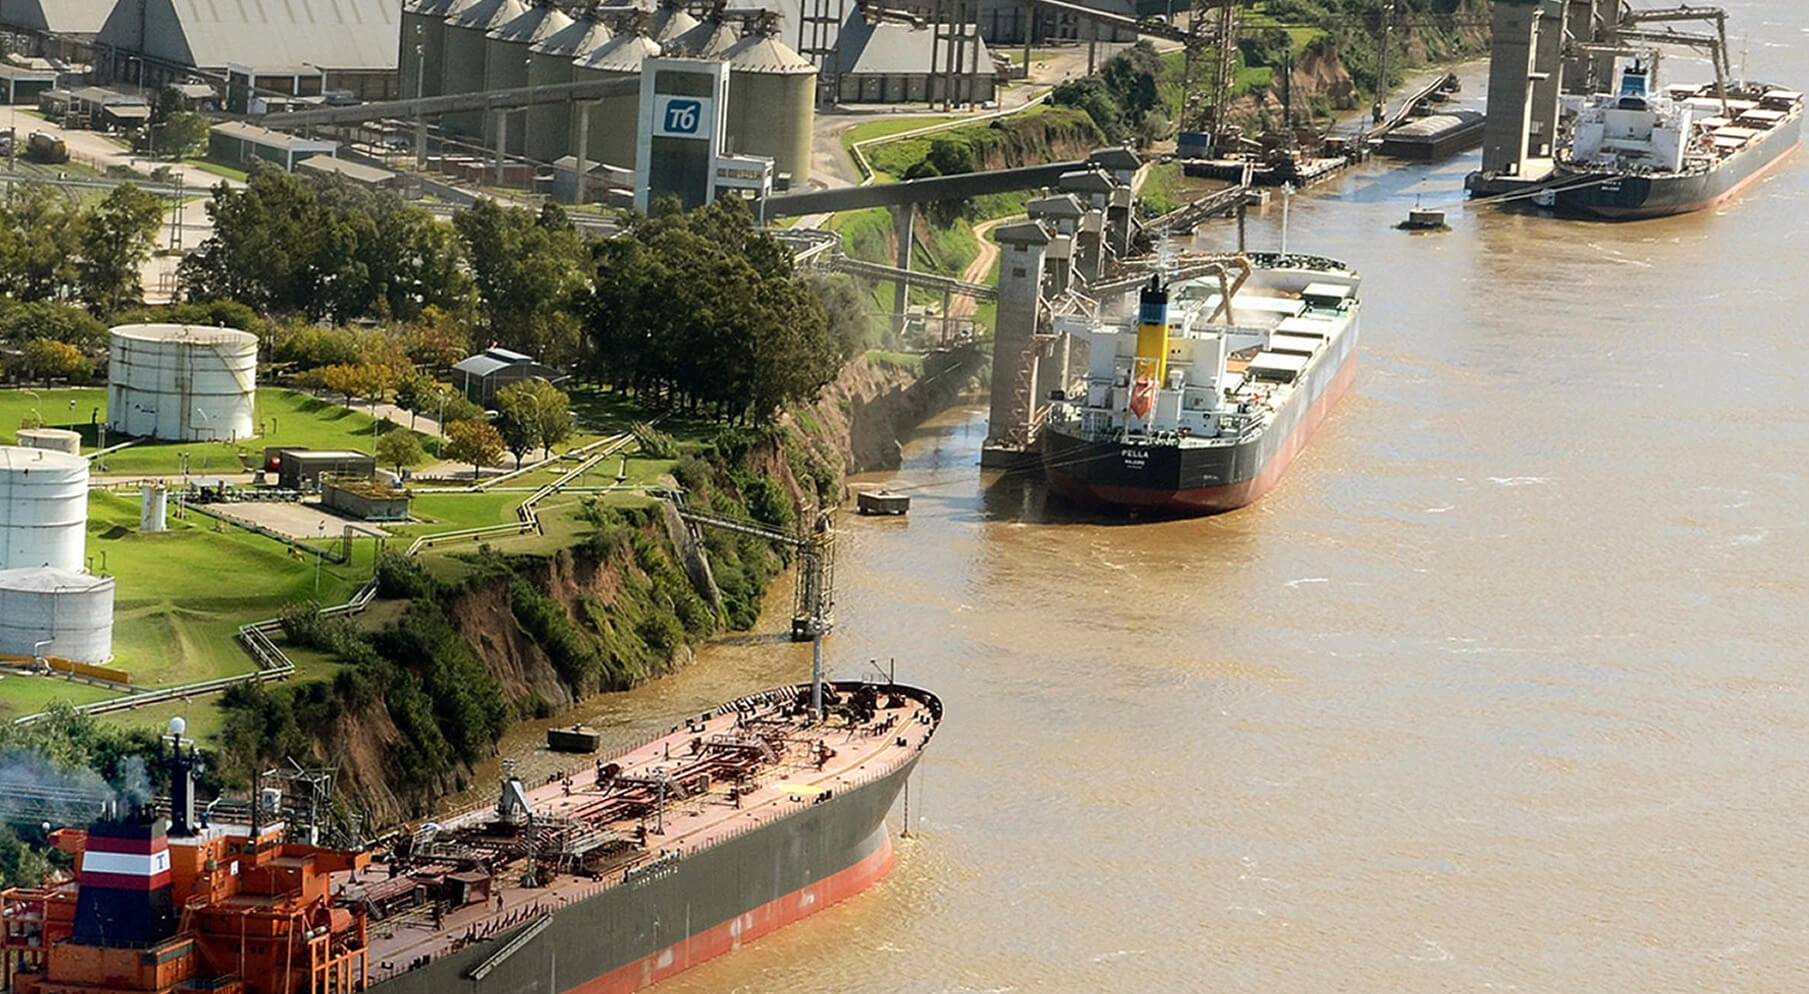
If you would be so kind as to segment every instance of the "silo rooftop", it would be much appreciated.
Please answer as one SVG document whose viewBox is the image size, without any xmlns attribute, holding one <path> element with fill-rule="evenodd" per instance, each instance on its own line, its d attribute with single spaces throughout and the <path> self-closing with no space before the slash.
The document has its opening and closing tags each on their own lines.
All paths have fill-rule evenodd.
<svg viewBox="0 0 1809 994">
<path fill-rule="evenodd" d="M 256 344 L 256 337 L 248 332 L 224 327 L 172 324 L 130 324 L 117 326 L 111 329 L 111 334 L 116 337 L 143 342 L 166 342 L 210 345 L 225 344 Z"/>
<path fill-rule="evenodd" d="M 73 571 L 53 566 L 35 566 L 0 571 L 0 589 L 52 592 L 85 591 L 114 585 L 114 578 L 97 576 Z"/>
<path fill-rule="evenodd" d="M 0 472 L 42 471 L 48 469 L 73 470 L 87 470 L 90 461 L 81 456 L 48 449 L 7 445 L 0 447 Z"/>
<path fill-rule="evenodd" d="M 744 36 L 727 51 L 723 58 L 734 70 L 774 74 L 809 74 L 817 72 L 817 67 L 778 38 L 764 34 Z"/>
<path fill-rule="evenodd" d="M 637 34 L 631 35 L 625 34 L 617 36 L 593 51 L 575 60 L 574 64 L 579 68 L 602 72 L 639 72 L 643 61 L 647 58 L 660 56 L 662 49 L 661 44 L 646 36 Z"/>
</svg>

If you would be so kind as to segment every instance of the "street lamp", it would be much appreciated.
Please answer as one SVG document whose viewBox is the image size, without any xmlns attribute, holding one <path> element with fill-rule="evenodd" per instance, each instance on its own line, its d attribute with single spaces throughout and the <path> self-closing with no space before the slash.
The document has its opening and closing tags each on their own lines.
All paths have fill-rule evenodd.
<svg viewBox="0 0 1809 994">
<path fill-rule="evenodd" d="M 321 577 L 321 568 L 323 556 L 324 538 L 327 524 L 321 520 L 317 525 L 317 539 L 316 556 L 317 566 L 315 576 L 314 591 L 317 596 L 319 592 Z"/>
</svg>

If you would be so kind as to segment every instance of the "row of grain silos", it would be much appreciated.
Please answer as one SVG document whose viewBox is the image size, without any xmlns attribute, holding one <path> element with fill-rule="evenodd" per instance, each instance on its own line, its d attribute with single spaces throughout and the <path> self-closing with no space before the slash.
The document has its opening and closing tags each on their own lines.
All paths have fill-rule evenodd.
<svg viewBox="0 0 1809 994">
<path fill-rule="evenodd" d="M 663 56 L 720 60 L 730 64 L 730 98 L 725 122 L 730 152 L 773 157 L 776 171 L 799 185 L 808 180 L 817 73 L 814 66 L 778 38 L 773 18 L 738 31 L 733 19 L 714 17 L 701 22 L 676 5 L 664 4 L 651 10 L 629 6 L 598 6 L 573 17 L 547 0 L 412 0 L 403 11 L 400 60 L 404 96 L 425 96 L 638 77 L 644 59 Z M 492 149 L 500 136 L 509 153 L 548 163 L 583 150 L 585 160 L 632 169 L 635 155 L 639 98 L 623 95 L 584 104 L 561 102 L 534 105 L 509 117 L 506 136 L 499 135 L 496 119 L 474 112 L 444 115 L 443 129 L 483 140 Z"/>
</svg>

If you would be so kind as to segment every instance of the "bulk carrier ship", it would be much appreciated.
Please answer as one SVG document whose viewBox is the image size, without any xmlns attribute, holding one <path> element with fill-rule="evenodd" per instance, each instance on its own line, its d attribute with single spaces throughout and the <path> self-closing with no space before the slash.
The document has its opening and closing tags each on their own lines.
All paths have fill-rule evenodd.
<svg viewBox="0 0 1809 994">
<path fill-rule="evenodd" d="M 76 857 L 75 879 L 2 892 L 4 979 L 13 994 L 551 994 L 615 994 L 644 988 L 863 890 L 887 874 L 894 858 L 885 818 L 939 724 L 943 707 L 934 695 L 906 686 L 841 681 L 825 684 L 822 718 L 813 711 L 809 685 L 752 695 L 689 718 L 666 735 L 618 757 L 532 787 L 505 775 L 495 805 L 422 827 L 381 853 L 307 845 L 292 825 L 259 817 L 280 807 L 276 796 L 254 797 L 247 824 L 215 821 L 195 801 L 195 755 L 175 724 L 165 742 L 174 786 L 169 811 L 104 809 L 91 825 L 52 832 L 53 845 Z"/>
<path fill-rule="evenodd" d="M 1654 92 L 1650 58 L 1624 61 L 1619 65 L 1617 92 L 1594 96 L 1582 106 L 1556 162 L 1552 184 L 1536 201 L 1562 213 L 1618 220 L 1651 218 L 1695 211 L 1719 205 L 1797 148 L 1801 130 L 1803 95 L 1799 92 L 1761 84 L 1678 85 Z"/>
<path fill-rule="evenodd" d="M 1337 261 L 1300 255 L 1248 255 L 1188 267 L 1213 279 L 1191 278 L 1165 284 L 1157 275 L 1141 290 L 1135 327 L 1096 322 L 1059 329 L 1085 335 L 1090 362 L 1084 395 L 1054 404 L 1040 440 L 1044 473 L 1052 488 L 1079 500 L 1123 508 L 1194 514 L 1227 511 L 1253 502 L 1272 487 L 1352 381 L 1358 334 L 1359 276 Z"/>
</svg>

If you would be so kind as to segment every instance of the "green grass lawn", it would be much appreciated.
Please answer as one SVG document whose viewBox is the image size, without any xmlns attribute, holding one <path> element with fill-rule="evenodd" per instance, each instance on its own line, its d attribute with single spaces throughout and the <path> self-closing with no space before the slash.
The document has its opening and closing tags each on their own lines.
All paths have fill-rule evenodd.
<svg viewBox="0 0 1809 994">
<path fill-rule="evenodd" d="M 310 600 L 329 605 L 343 602 L 369 576 L 375 544 L 371 542 L 356 543 L 351 564 L 316 563 L 305 557 L 297 560 L 282 543 L 216 522 L 199 515 L 170 520 L 170 531 L 151 535 L 138 531 L 138 496 L 97 492 L 91 496 L 87 551 L 96 568 L 116 577 L 114 648 L 116 666 L 127 671 L 136 686 L 158 686 L 203 680 L 249 671 L 253 662 L 232 639 L 241 624 L 277 615 L 288 604 Z"/>
<path fill-rule="evenodd" d="M 278 387 L 258 388 L 254 421 L 260 430 L 259 437 L 239 442 L 163 442 L 146 440 L 106 456 L 95 471 L 118 475 L 179 475 L 185 453 L 190 474 L 238 472 L 256 467 L 266 446 L 278 445 L 325 449 L 353 448 L 371 452 L 376 421 L 366 413 L 306 393 Z M 106 390 L 101 388 L 0 389 L 0 430 L 9 431 L 30 415 L 39 414 L 49 426 L 74 429 L 82 433 L 85 451 L 98 447 L 107 415 Z M 123 439 L 109 435 L 105 441 L 112 445 Z"/>
<path fill-rule="evenodd" d="M 878 139 L 928 126 L 960 119 L 953 116 L 910 116 L 890 117 L 860 124 L 844 132 L 841 139 L 844 152 L 853 160 L 853 146 L 861 142 Z"/>
<path fill-rule="evenodd" d="M 203 158 L 191 158 L 184 160 L 184 164 L 208 173 L 241 182 L 246 182 L 248 178 L 247 170 Z"/>
<path fill-rule="evenodd" d="M 100 701 L 116 696 L 113 692 L 84 683 L 67 680 L 57 676 L 40 676 L 8 672 L 0 676 L 0 721 L 9 721 L 19 716 L 41 712 L 58 703 L 76 705 Z"/>
</svg>

